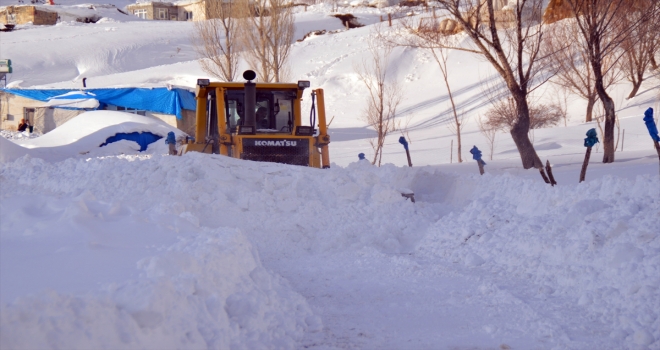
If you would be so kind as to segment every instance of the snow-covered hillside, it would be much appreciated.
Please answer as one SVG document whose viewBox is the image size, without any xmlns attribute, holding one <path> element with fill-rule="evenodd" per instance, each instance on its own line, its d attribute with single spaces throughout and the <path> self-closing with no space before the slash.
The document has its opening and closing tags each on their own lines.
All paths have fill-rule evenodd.
<svg viewBox="0 0 660 350">
<path fill-rule="evenodd" d="M 395 48 L 390 67 L 405 89 L 399 117 L 408 121 L 412 169 L 395 133 L 388 138 L 381 168 L 357 159 L 357 153 L 373 154 L 368 141 L 373 134 L 361 119 L 367 95 L 354 66 L 369 56 L 364 48 L 381 16 L 394 9 L 340 7 L 366 26 L 345 31 L 327 4 L 296 8 L 297 40 L 313 30 L 337 31 L 295 42 L 291 56 L 291 80 L 310 80 L 313 88 L 325 88 L 327 115 L 332 118 L 331 169 L 323 170 L 190 153 L 180 157 L 167 156 L 164 142 L 154 143 L 145 154 L 126 147 L 101 148 L 85 155 L 55 147 L 47 135 L 31 139 L 27 134 L 9 134 L 0 147 L 0 349 L 256 349 L 260 348 L 365 349 L 659 349 L 660 343 L 660 180 L 657 157 L 641 117 L 644 109 L 660 104 L 657 76 L 649 79 L 635 99 L 623 100 L 629 89 L 624 83 L 613 88 L 622 136 L 614 164 L 600 164 L 602 150 L 595 146 L 585 182 L 578 184 L 585 132 L 597 124 L 581 122 L 585 103 L 570 97 L 567 125 L 533 131 L 534 144 L 542 160 L 552 162 L 559 186 L 545 185 L 536 170 L 522 170 L 517 150 L 508 134 L 497 134 L 492 162 L 487 156 L 486 174 L 481 177 L 467 150 L 475 144 L 487 154 L 486 140 L 479 132 L 475 121 L 489 106 L 484 89 L 499 79 L 485 61 L 462 51 L 449 54 L 450 79 L 459 109 L 468 116 L 463 134 L 463 163 L 450 163 L 449 104 L 437 64 L 423 49 Z M 86 76 L 88 87 L 192 85 L 206 74 L 199 68 L 191 41 L 193 26 L 190 22 L 145 21 L 107 7 L 70 1 L 56 6 L 60 11 L 112 11 L 112 16 L 90 25 L 66 20 L 55 26 L 22 25 L 14 32 L 0 33 L 3 58 L 12 58 L 14 72 L 7 81 L 11 87 L 76 88 Z M 98 138 L 103 126 L 84 133 L 78 128 L 58 130 L 65 139 Z M 550 86 L 534 96 L 544 102 L 553 97 Z M 416 203 L 404 199 L 400 192 L 414 190 Z"/>
</svg>

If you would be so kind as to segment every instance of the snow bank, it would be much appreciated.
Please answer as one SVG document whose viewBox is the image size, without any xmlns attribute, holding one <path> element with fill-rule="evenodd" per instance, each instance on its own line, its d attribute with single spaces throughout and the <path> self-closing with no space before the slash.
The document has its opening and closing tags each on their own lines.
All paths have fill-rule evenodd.
<svg viewBox="0 0 660 350">
<path fill-rule="evenodd" d="M 15 144 L 0 137 L 0 162 L 12 161 L 26 155 L 51 161 L 59 161 L 73 157 L 82 157 L 140 153 L 136 142 L 125 141 L 99 148 L 108 138 L 119 133 L 148 132 L 164 137 L 170 132 L 174 132 L 177 138 L 182 137 L 185 133 L 156 118 L 121 112 L 100 110 L 82 113 L 50 132 L 39 137 L 33 138 L 13 138 Z M 167 148 L 160 145 L 164 142 L 157 142 L 150 145 L 147 151 L 154 152 L 157 148 L 160 152 Z"/>
<path fill-rule="evenodd" d="M 11 303 L 2 303 L 0 347 L 9 349 L 28 348 L 56 348 L 79 349 L 105 348 L 122 349 L 219 349 L 291 348 L 306 330 L 318 330 L 321 321 L 312 315 L 304 298 L 292 291 L 285 281 L 263 268 L 257 253 L 244 234 L 235 229 L 199 229 L 186 215 L 154 223 L 152 217 L 140 217 L 123 205 L 103 203 L 87 192 L 70 200 L 58 200 L 46 197 L 12 197 L 3 201 L 1 246 L 3 297 L 32 283 L 33 293 L 28 293 Z M 141 272 L 137 278 L 125 281 L 118 279 L 131 265 Z M 86 293 L 66 293 L 59 290 L 72 288 L 89 289 Z M 173 240 L 177 243 L 162 247 L 158 244 Z M 151 251 L 152 255 L 136 259 L 145 251 Z M 51 292 L 40 292 L 43 286 L 50 285 Z M 104 289 L 93 288 L 96 283 Z"/>
<path fill-rule="evenodd" d="M 416 252 L 420 257 L 434 258 L 441 257 L 466 266 L 485 268 L 497 275 L 517 278 L 533 282 L 539 289 L 519 292 L 535 298 L 569 297 L 575 307 L 580 306 L 588 310 L 591 318 L 606 325 L 602 335 L 611 337 L 613 348 L 630 348 L 636 346 L 660 346 L 660 194 L 660 179 L 656 176 L 639 176 L 634 181 L 610 176 L 579 185 L 550 187 L 538 181 L 524 180 L 511 176 L 485 176 L 480 181 L 471 181 L 474 188 L 469 205 L 442 218 L 429 229 L 424 239 L 420 241 Z"/>
<path fill-rule="evenodd" d="M 377 168 L 364 161 L 324 170 L 278 164 L 243 161 L 216 155 L 189 153 L 181 157 L 155 155 L 73 159 L 55 163 L 27 157 L 0 165 L 3 188 L 1 219 L 3 224 L 2 257 L 14 249 L 32 258 L 42 243 L 50 254 L 60 248 L 38 238 L 41 231 L 66 221 L 47 221 L 52 208 L 78 208 L 55 200 L 85 201 L 87 226 L 92 231 L 112 227 L 113 211 L 130 213 L 131 220 L 121 219 L 113 236 L 120 242 L 133 242 L 134 232 L 161 230 L 169 237 L 184 236 L 180 242 L 170 242 L 151 234 L 133 244 L 169 246 L 166 252 L 140 251 L 142 275 L 108 289 L 106 294 L 85 297 L 49 283 L 58 292 L 48 299 L 29 297 L 3 307 L 3 325 L 17 325 L 16 336 L 9 345 L 32 341 L 18 336 L 35 329 L 44 330 L 35 342 L 56 337 L 74 346 L 86 347 L 88 341 L 127 347 L 174 344 L 178 348 L 201 347 L 290 347 L 302 332 L 322 329 L 320 319 L 310 312 L 305 301 L 287 287 L 287 283 L 262 268 L 252 245 L 265 261 L 285 260 L 300 256 L 315 257 L 322 266 L 323 256 L 372 250 L 405 261 L 430 273 L 434 262 L 455 262 L 456 271 L 478 269 L 496 277 L 499 283 L 519 283 L 531 290 L 486 283 L 465 293 L 485 293 L 505 307 L 509 303 L 530 303 L 534 300 L 560 300 L 563 307 L 549 325 L 543 313 L 556 311 L 534 304 L 514 322 L 488 331 L 493 337 L 510 338 L 509 330 L 517 329 L 545 347 L 582 348 L 606 336 L 614 347 L 657 346 L 660 339 L 660 279 L 660 242 L 657 231 L 660 221 L 660 182 L 657 177 L 641 176 L 631 180 L 608 176 L 581 184 L 549 187 L 538 179 L 528 180 L 509 175 L 448 174 L 431 167 L 401 168 L 390 165 Z M 563 328 L 574 307 L 594 321 L 598 334 Z M 34 277 L 19 260 L 3 260 L 1 277 L 14 270 L 25 284 Z M 30 198 L 29 203 L 38 203 L 35 217 L 23 216 L 21 207 L 12 210 L 20 198 Z M 399 188 L 413 189 L 417 202 L 413 204 L 401 197 Z M 55 274 L 64 278 L 77 275 L 75 264 Z M 128 331 L 116 330 L 123 319 L 133 320 Z M 91 324 L 86 327 L 85 317 L 98 313 Z M 57 317 L 68 326 L 53 329 Z M 208 300 L 212 289 L 217 295 L 217 304 Z M 109 255 L 118 262 L 122 255 L 114 252 Z M 90 247 L 85 243 L 68 254 Z M 222 334 L 223 341 L 208 335 L 213 334 Z M 137 229 L 141 217 L 146 228 Z M 80 259 L 89 263 L 92 255 Z M 16 238 L 25 245 L 16 246 Z"/>
<path fill-rule="evenodd" d="M 29 131 L 20 132 L 16 131 L 4 130 L 0 130 L 0 136 L 4 137 L 5 139 L 14 140 L 23 139 L 36 138 L 42 136 L 42 134 L 38 132 L 29 133 Z"/>
</svg>

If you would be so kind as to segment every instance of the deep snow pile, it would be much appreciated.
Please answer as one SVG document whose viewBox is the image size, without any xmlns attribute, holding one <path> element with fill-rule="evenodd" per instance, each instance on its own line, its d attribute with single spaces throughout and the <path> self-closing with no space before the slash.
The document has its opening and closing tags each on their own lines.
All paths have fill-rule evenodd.
<svg viewBox="0 0 660 350">
<path fill-rule="evenodd" d="M 476 182 L 471 202 L 460 211 L 449 214 L 434 224 L 420 243 L 416 253 L 421 257 L 440 257 L 471 267 L 479 266 L 498 276 L 532 281 L 539 289 L 518 291 L 534 298 L 548 299 L 559 295 L 572 297 L 575 304 L 590 310 L 589 317 L 604 325 L 599 331 L 602 337 L 608 337 L 613 347 L 660 346 L 660 230 L 660 181 L 658 176 L 640 176 L 632 181 L 611 176 L 574 186 L 549 187 L 537 181 L 525 180 L 511 176 L 486 177 L 483 181 Z M 562 330 L 561 324 L 543 331 L 553 335 L 576 330 Z M 522 322 L 536 320 L 541 315 L 521 315 Z M 494 284 L 482 293 L 496 293 L 498 289 Z"/>
<path fill-rule="evenodd" d="M 360 254 L 360 264 L 371 265 L 380 259 L 396 260 L 396 266 L 410 266 L 389 279 L 430 274 L 439 266 L 455 264 L 454 274 L 484 274 L 476 285 L 466 285 L 466 294 L 478 293 L 496 303 L 479 317 L 489 324 L 468 334 L 513 342 L 525 333 L 524 347 L 569 348 L 655 346 L 660 345 L 658 292 L 660 264 L 657 228 L 660 209 L 659 178 L 644 176 L 631 180 L 608 177 L 581 184 L 556 187 L 507 175 L 452 175 L 435 168 L 374 167 L 364 162 L 327 170 L 246 161 L 193 153 L 180 157 L 159 156 L 74 159 L 53 163 L 27 157 L 2 165 L 2 276 L 3 299 L 2 332 L 7 345 L 28 344 L 64 347 L 109 344 L 123 347 L 159 345 L 184 348 L 197 347 L 293 347 L 302 335 L 320 331 L 325 314 L 317 299 L 306 301 L 259 260 L 252 246 L 274 267 L 278 262 L 307 263 L 302 270 L 316 271 L 343 254 Z M 49 265 L 60 269 L 55 275 L 65 280 L 61 285 L 40 277 L 40 268 Z M 69 256 L 107 273 L 95 276 L 62 257 Z M 401 198 L 398 188 L 411 188 L 418 194 L 416 205 Z M 516 317 L 493 324 L 493 317 L 512 308 L 521 312 Z M 52 287 L 56 292 L 11 302 L 13 297 L 39 292 Z M 434 282 L 429 285 L 439 297 L 447 287 Z M 28 263 L 36 250 L 43 257 L 40 264 Z M 575 309 L 589 324 L 576 325 Z M 461 301 L 449 298 L 443 304 L 460 307 Z M 327 346 L 339 343 L 326 337 L 318 344 Z M 78 270 L 84 283 L 75 290 Z M 309 309 L 309 302 L 316 303 L 314 315 Z M 415 288 L 423 288 L 425 279 L 420 279 Z M 414 302 L 403 294 L 400 302 Z M 435 345 L 457 345 L 436 340 Z M 366 342 L 365 347 L 386 345 Z M 464 347 L 476 343 L 463 340 Z M 508 284 L 517 287 L 505 292 Z"/>
<path fill-rule="evenodd" d="M 317 331 L 322 323 L 311 313 L 304 298 L 290 289 L 286 281 L 263 268 L 257 252 L 245 235 L 236 229 L 199 227 L 191 214 L 165 215 L 104 196 L 98 199 L 96 188 L 112 191 L 112 185 L 99 182 L 88 191 L 82 191 L 64 175 L 73 166 L 89 176 L 107 166 L 119 166 L 130 175 L 120 187 L 130 188 L 134 201 L 144 194 L 145 173 L 132 173 L 132 164 L 152 161 L 122 159 L 87 161 L 72 160 L 52 166 L 40 160 L 26 157 L 3 169 L 0 247 L 2 309 L 0 313 L 0 348 L 120 348 L 239 349 L 273 347 L 290 349 L 305 331 Z M 29 171 L 20 176 L 21 169 Z"/>
<path fill-rule="evenodd" d="M 40 137 L 12 137 L 13 142 L 0 137 L 0 146 L 3 150 L 0 154 L 0 162 L 12 161 L 26 155 L 52 161 L 59 161 L 73 157 L 85 157 L 125 154 L 138 154 L 140 147 L 136 142 L 123 140 L 100 147 L 110 137 L 120 133 L 148 132 L 164 138 L 170 132 L 174 132 L 176 138 L 181 138 L 185 133 L 156 118 L 152 118 L 134 114 L 114 111 L 98 110 L 83 113 L 69 120 L 54 130 Z M 149 145 L 145 153 L 150 153 L 166 149 L 162 141 L 158 142 Z"/>
</svg>

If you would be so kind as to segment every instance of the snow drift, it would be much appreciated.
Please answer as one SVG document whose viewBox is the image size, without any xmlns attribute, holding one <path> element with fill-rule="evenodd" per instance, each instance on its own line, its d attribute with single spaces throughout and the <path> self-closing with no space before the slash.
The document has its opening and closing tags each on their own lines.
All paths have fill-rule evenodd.
<svg viewBox="0 0 660 350">
<path fill-rule="evenodd" d="M 631 180 L 607 176 L 584 184 L 555 187 L 509 175 L 455 175 L 430 168 L 372 167 L 367 161 L 327 170 L 235 160 L 226 157 L 191 153 L 184 156 L 110 157 L 52 163 L 28 157 L 0 166 L 3 182 L 17 184 L 2 194 L 2 277 L 30 281 L 39 268 L 22 262 L 19 251 L 32 257 L 36 242 L 47 242 L 50 228 L 66 223 L 87 223 L 77 240 L 85 243 L 70 246 L 67 254 L 117 246 L 168 247 L 164 250 L 137 249 L 125 263 L 118 251 L 110 255 L 102 270 L 124 272 L 85 285 L 89 294 L 74 293 L 69 282 L 51 294 L 23 297 L 58 284 L 38 285 L 28 291 L 3 282 L 3 294 L 21 296 L 3 301 L 3 345 L 33 344 L 37 346 L 89 346 L 148 347 L 152 344 L 165 347 L 295 347 L 302 334 L 322 330 L 320 319 L 311 312 L 305 300 L 278 277 L 262 267 L 252 245 L 269 261 L 373 249 L 412 264 L 459 264 L 464 269 L 480 269 L 509 282 L 528 286 L 511 295 L 502 284 L 484 283 L 474 289 L 500 300 L 497 309 L 526 304 L 517 320 L 487 328 L 489 337 L 509 337 L 523 329 L 533 341 L 529 346 L 580 348 L 597 344 L 616 347 L 655 346 L 660 339 L 658 280 L 660 243 L 656 230 L 660 209 L 657 177 L 641 176 Z M 559 301 L 569 310 L 573 308 L 590 321 L 586 331 L 565 328 L 575 322 L 569 311 L 547 318 L 543 305 Z M 418 194 L 416 205 L 401 197 L 398 188 L 411 188 Z M 64 264 L 59 277 L 73 279 L 81 268 Z M 106 242 L 91 232 L 108 227 L 115 242 Z M 52 255 L 62 246 L 43 244 L 43 253 Z M 36 205 L 11 206 L 30 196 Z M 129 264 L 138 264 L 140 275 L 134 278 Z M 54 237 L 77 231 L 66 227 Z"/>
</svg>

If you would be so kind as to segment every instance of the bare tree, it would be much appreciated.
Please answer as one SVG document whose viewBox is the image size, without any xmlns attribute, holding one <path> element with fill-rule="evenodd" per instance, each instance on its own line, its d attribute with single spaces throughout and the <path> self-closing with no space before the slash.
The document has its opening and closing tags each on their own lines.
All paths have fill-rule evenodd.
<svg viewBox="0 0 660 350">
<path fill-rule="evenodd" d="M 485 119 L 485 124 L 490 128 L 498 130 L 506 130 L 511 129 L 517 120 L 517 107 L 514 99 L 510 97 L 507 99 L 498 101 L 493 103 L 493 106 L 486 112 Z M 548 105 L 540 104 L 529 105 L 530 130 L 551 126 L 558 124 L 563 117 L 561 107 L 556 104 L 552 103 Z"/>
<path fill-rule="evenodd" d="M 356 72 L 367 89 L 368 95 L 367 105 L 364 118 L 368 125 L 376 130 L 377 136 L 375 140 L 369 140 L 374 152 L 374 157 L 372 164 L 381 165 L 383 145 L 388 134 L 397 130 L 399 126 L 395 119 L 396 117 L 396 111 L 402 99 L 402 90 L 395 79 L 389 76 L 388 72 L 389 64 L 389 57 L 393 48 L 389 45 L 384 45 L 384 47 L 379 47 L 379 40 L 371 36 L 367 43 L 367 49 L 370 55 L 369 59 L 365 59 L 359 64 L 354 67 Z"/>
<path fill-rule="evenodd" d="M 568 106 L 569 96 L 570 92 L 566 89 L 561 88 L 560 91 L 555 91 L 554 95 L 555 97 L 553 103 L 556 107 L 561 116 L 564 121 L 564 126 L 567 127 L 567 122 L 569 118 L 568 111 Z"/>
<path fill-rule="evenodd" d="M 498 130 L 492 127 L 484 120 L 480 115 L 477 121 L 479 129 L 482 134 L 487 139 L 489 148 L 489 160 L 493 160 L 494 147 L 496 135 Z"/>
<path fill-rule="evenodd" d="M 239 55 L 238 42 L 236 39 L 236 19 L 234 18 L 238 12 L 234 6 L 234 2 L 214 1 L 205 1 L 207 15 L 209 19 L 202 21 L 198 21 L 194 22 L 193 42 L 197 53 L 200 58 L 200 64 L 203 70 L 210 75 L 225 81 L 233 81 L 236 77 Z"/>
<path fill-rule="evenodd" d="M 457 154 L 458 162 L 460 163 L 462 162 L 461 147 L 461 132 L 464 127 L 464 121 L 466 116 L 463 112 L 459 114 L 454 111 L 454 117 L 451 121 L 448 127 L 451 133 L 457 136 Z"/>
<path fill-rule="evenodd" d="M 394 35 L 388 36 L 378 32 L 380 39 L 386 41 L 390 44 L 398 46 L 420 48 L 427 50 L 431 53 L 440 70 L 447 93 L 453 115 L 453 119 L 450 128 L 457 138 L 458 163 L 462 162 L 461 148 L 462 150 L 461 133 L 462 132 L 464 115 L 459 116 L 449 80 L 449 72 L 447 64 L 450 50 L 458 47 L 458 38 L 449 34 L 446 30 L 439 30 L 439 19 L 433 11 L 433 17 L 429 18 L 423 18 L 420 22 L 410 17 L 399 21 L 400 28 L 409 35 L 405 36 L 399 35 Z"/>
<path fill-rule="evenodd" d="M 660 60 L 660 26 L 657 25 L 657 22 L 660 21 L 660 2 L 656 2 L 652 5 L 654 6 L 655 21 L 656 23 L 651 27 L 653 31 L 652 32 L 653 37 L 656 39 L 656 45 L 650 53 L 650 61 L 651 69 L 658 70 L 658 65 L 657 60 Z"/>
<path fill-rule="evenodd" d="M 245 49 L 246 60 L 256 71 L 261 81 L 268 82 L 280 82 L 288 79 L 288 62 L 291 46 L 294 40 L 295 27 L 292 8 L 286 0 L 241 0 L 240 36 L 242 45 Z"/>
<path fill-rule="evenodd" d="M 635 97 L 645 78 L 646 70 L 650 67 L 655 54 L 660 45 L 660 40 L 656 26 L 657 16 L 650 16 L 646 13 L 646 9 L 651 8 L 656 0 L 637 0 L 632 3 L 633 11 L 628 10 L 621 20 L 625 23 L 622 27 L 629 35 L 624 36 L 621 46 L 623 53 L 623 57 L 620 62 L 622 71 L 625 73 L 625 78 L 633 84 L 632 90 L 628 96 L 628 99 Z"/>
<path fill-rule="evenodd" d="M 550 58 L 556 74 L 551 81 L 556 84 L 579 96 L 587 101 L 585 116 L 586 123 L 592 121 L 594 107 L 599 98 L 596 90 L 594 74 L 585 41 L 575 20 L 568 19 L 553 24 L 548 32 L 543 50 Z M 615 68 L 613 63 L 615 62 L 614 52 L 610 52 L 602 61 L 604 75 L 603 83 L 605 90 L 621 80 L 620 70 Z"/>
<path fill-rule="evenodd" d="M 525 169 L 536 168 L 543 172 L 543 166 L 528 136 L 530 128 L 529 107 L 527 99 L 530 92 L 547 79 L 546 77 L 536 80 L 538 72 L 544 70 L 547 58 L 540 54 L 544 27 L 540 21 L 543 5 L 542 0 L 517 0 L 509 10 L 496 12 L 494 0 L 439 0 L 440 6 L 448 12 L 453 20 L 457 22 L 471 40 L 476 52 L 489 62 L 506 84 L 516 106 L 516 119 L 509 131 L 516 145 Z"/>
<path fill-rule="evenodd" d="M 604 82 L 606 71 L 604 64 L 606 57 L 614 54 L 620 47 L 626 36 L 633 30 L 627 22 L 621 19 L 633 9 L 629 6 L 632 0 L 567 0 L 580 31 L 591 67 L 594 73 L 595 87 L 597 93 L 605 111 L 605 123 L 603 139 L 603 163 L 612 163 L 614 159 L 614 130 L 616 119 L 614 102 L 608 93 Z"/>
</svg>

